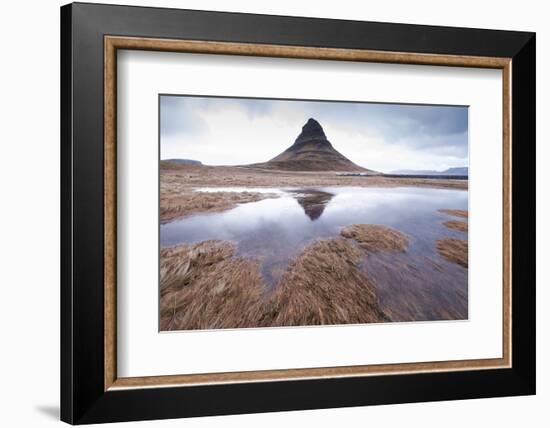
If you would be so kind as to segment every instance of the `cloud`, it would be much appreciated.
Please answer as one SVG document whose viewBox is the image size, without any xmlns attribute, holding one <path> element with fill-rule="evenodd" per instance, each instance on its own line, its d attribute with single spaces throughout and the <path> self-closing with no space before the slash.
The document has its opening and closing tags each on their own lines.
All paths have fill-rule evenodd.
<svg viewBox="0 0 550 428">
<path fill-rule="evenodd" d="M 161 140 L 161 158 L 178 157 L 196 159 L 208 164 L 238 165 L 269 160 L 291 145 L 308 117 L 314 117 L 321 123 L 328 138 L 338 150 L 355 162 L 368 168 L 383 171 L 395 169 L 443 169 L 454 166 L 463 166 L 468 164 L 468 108 L 463 106 L 441 106 L 338 102 L 298 101 L 184 96 L 161 96 L 160 104 Z"/>
<path fill-rule="evenodd" d="M 188 97 L 160 96 L 160 123 L 161 143 L 164 138 L 180 134 L 187 135 L 199 134 L 205 130 L 205 123 L 197 116 L 197 109 L 199 108 L 200 98 L 191 103 Z"/>
</svg>

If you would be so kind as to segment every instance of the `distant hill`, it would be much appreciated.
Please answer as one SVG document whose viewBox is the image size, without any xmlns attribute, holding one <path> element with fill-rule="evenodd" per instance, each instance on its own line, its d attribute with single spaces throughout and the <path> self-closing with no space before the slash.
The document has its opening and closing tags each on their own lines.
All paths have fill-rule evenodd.
<svg viewBox="0 0 550 428">
<path fill-rule="evenodd" d="M 168 162 L 176 164 L 195 165 L 202 165 L 202 162 L 196 160 L 186 159 L 165 159 L 164 162 Z"/>
<path fill-rule="evenodd" d="M 280 154 L 267 162 L 247 166 L 268 169 L 296 171 L 323 171 L 374 172 L 357 165 L 337 151 L 328 140 L 321 125 L 315 119 L 310 118 L 304 126 L 293 144 Z"/>
<path fill-rule="evenodd" d="M 427 170 L 399 170 L 393 171 L 389 174 L 410 175 L 451 175 L 468 176 L 469 174 L 468 167 L 452 167 L 454 168 L 449 168 L 443 171 Z"/>
<path fill-rule="evenodd" d="M 445 174 L 454 175 L 469 175 L 469 172 L 468 167 L 453 167 L 455 168 L 450 168 L 442 172 Z"/>
</svg>

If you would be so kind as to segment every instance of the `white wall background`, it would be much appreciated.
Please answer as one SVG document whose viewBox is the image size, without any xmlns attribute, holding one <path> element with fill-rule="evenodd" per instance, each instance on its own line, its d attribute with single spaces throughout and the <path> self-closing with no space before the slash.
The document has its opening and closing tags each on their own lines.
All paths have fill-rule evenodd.
<svg viewBox="0 0 550 428">
<path fill-rule="evenodd" d="M 0 26 L 2 45 L 2 65 L 0 69 L 0 189 L 2 200 L 0 215 L 0 330 L 2 334 L 0 358 L 0 419 L 5 427 L 40 427 L 58 425 L 59 388 L 59 81 L 59 6 L 64 3 L 57 0 L 30 0 L 23 2 L 3 2 L 0 11 Z M 240 0 L 149 0 L 123 2 L 128 4 L 304 16 L 537 31 L 537 81 L 538 255 L 538 332 L 538 396 L 342 409 L 146 422 L 139 426 L 179 427 L 206 427 L 355 426 L 460 427 L 492 425 L 503 428 L 521 426 L 546 426 L 550 418 L 545 408 L 550 404 L 549 332 L 550 316 L 543 303 L 550 298 L 548 260 L 550 253 L 543 240 L 550 239 L 548 223 L 541 220 L 550 217 L 549 193 L 543 183 L 550 183 L 550 170 L 543 168 L 550 160 L 548 116 L 549 74 L 550 31 L 545 3 L 537 0 L 511 1 L 494 1 L 464 0 L 445 7 L 438 0 L 359 2 L 355 0 L 317 1 L 274 0 L 263 2 Z"/>
</svg>

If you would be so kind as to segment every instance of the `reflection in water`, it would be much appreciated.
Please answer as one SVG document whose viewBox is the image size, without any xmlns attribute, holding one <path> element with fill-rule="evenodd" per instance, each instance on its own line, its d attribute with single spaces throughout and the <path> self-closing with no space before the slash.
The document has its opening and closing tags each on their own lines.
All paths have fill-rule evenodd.
<svg viewBox="0 0 550 428">
<path fill-rule="evenodd" d="M 442 258 L 435 249 L 435 241 L 444 236 L 467 239 L 467 233 L 450 230 L 441 224 L 450 217 L 437 211 L 441 208 L 468 209 L 468 191 L 412 187 L 396 188 L 332 187 L 311 189 L 260 189 L 268 193 L 277 193 L 279 197 L 240 205 L 231 210 L 220 213 L 201 214 L 160 225 L 160 241 L 162 246 L 216 239 L 236 242 L 238 255 L 256 259 L 260 262 L 263 276 L 268 287 L 274 287 L 290 261 L 304 250 L 306 246 L 317 239 L 337 237 L 344 226 L 363 223 L 382 224 L 399 230 L 409 235 L 409 245 L 405 253 L 375 252 L 365 256 L 362 265 L 368 277 L 374 281 L 382 307 L 397 320 L 467 319 L 467 270 Z M 200 189 L 210 191 L 240 191 L 245 189 L 219 189 Z"/>
<path fill-rule="evenodd" d="M 314 221 L 320 217 L 324 211 L 327 204 L 335 196 L 331 193 L 325 192 L 313 189 L 307 189 L 303 190 L 293 190 L 290 192 L 297 201 L 298 203 L 303 209 L 306 215 L 313 221 Z"/>
</svg>

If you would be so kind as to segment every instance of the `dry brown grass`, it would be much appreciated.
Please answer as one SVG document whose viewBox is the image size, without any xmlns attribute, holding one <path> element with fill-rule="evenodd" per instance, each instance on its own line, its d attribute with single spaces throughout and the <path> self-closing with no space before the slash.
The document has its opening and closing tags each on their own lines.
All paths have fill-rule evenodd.
<svg viewBox="0 0 550 428">
<path fill-rule="evenodd" d="M 362 248 L 373 251 L 383 250 L 390 251 L 405 251 L 408 244 L 408 237 L 401 232 L 386 226 L 371 224 L 355 224 L 344 227 L 340 233 L 343 237 L 357 241 Z"/>
<path fill-rule="evenodd" d="M 339 238 L 314 242 L 298 257 L 287 268 L 273 292 L 266 292 L 257 262 L 234 256 L 234 244 L 220 241 L 210 241 L 161 249 L 160 330 L 175 330 L 337 324 L 378 322 L 390 320 L 380 308 L 373 286 L 357 266 L 362 252 L 350 241 Z"/>
<path fill-rule="evenodd" d="M 453 209 L 439 209 L 438 212 L 439 212 L 453 216 L 457 217 L 468 218 L 468 212 L 467 210 Z"/>
<path fill-rule="evenodd" d="M 199 187 L 297 187 L 304 188 L 320 186 L 353 186 L 368 187 L 372 186 L 383 187 L 411 186 L 444 187 L 463 189 L 468 189 L 468 182 L 464 180 L 442 179 L 422 179 L 390 178 L 379 176 L 360 177 L 354 176 L 339 176 L 333 172 L 298 172 L 256 169 L 252 168 L 220 166 L 216 167 L 179 164 L 161 161 L 160 182 L 160 221 L 163 223 L 198 213 L 219 212 L 234 208 L 237 204 L 258 201 L 262 199 L 276 197 L 276 195 L 253 192 L 194 192 L 193 189 Z"/>
<path fill-rule="evenodd" d="M 231 328 L 250 327 L 259 316 L 258 309 L 263 290 L 262 281 L 258 264 L 253 261 L 233 256 L 235 248 L 231 243 L 219 241 L 206 241 L 201 243 L 167 248 L 161 250 L 160 283 L 160 330 Z"/>
<path fill-rule="evenodd" d="M 449 220 L 451 221 L 447 221 L 443 222 L 444 225 L 450 229 L 451 229 L 463 232 L 468 232 L 468 222 L 455 220 Z"/>
<path fill-rule="evenodd" d="M 261 325 L 278 326 L 307 325 L 316 325 L 381 322 L 389 320 L 380 308 L 374 287 L 359 269 L 358 264 L 362 253 L 349 241 L 340 238 L 318 241 L 312 244 L 292 263 L 282 277 L 271 298 L 264 306 L 264 315 L 261 320 Z"/>
<path fill-rule="evenodd" d="M 394 178 L 379 176 L 362 177 L 358 176 L 340 176 L 333 172 L 324 172 L 320 171 L 310 172 L 270 170 L 243 167 L 179 165 L 161 162 L 161 192 L 178 193 L 184 188 L 201 187 L 222 187 L 226 186 L 251 187 L 298 187 L 303 188 L 319 186 L 352 186 L 367 187 L 371 186 L 382 187 L 415 186 L 464 189 L 468 188 L 468 180 L 444 179 L 430 179 Z"/>
<path fill-rule="evenodd" d="M 178 194 L 165 192 L 161 192 L 160 205 L 160 221 L 163 223 L 195 214 L 199 213 L 220 212 L 234 208 L 238 204 L 242 203 L 255 202 L 266 198 L 275 197 L 276 195 L 253 192 L 194 192 L 189 189 L 187 189 Z"/>
<path fill-rule="evenodd" d="M 468 268 L 468 241 L 466 240 L 451 238 L 443 238 L 436 242 L 437 249 L 440 255 L 444 257 L 450 261 L 458 264 L 464 267 Z"/>
</svg>

